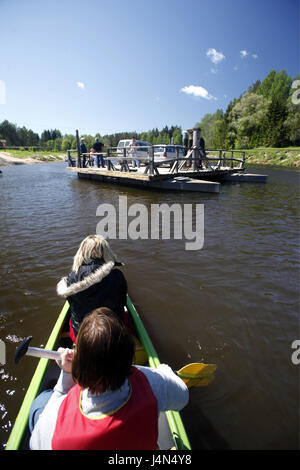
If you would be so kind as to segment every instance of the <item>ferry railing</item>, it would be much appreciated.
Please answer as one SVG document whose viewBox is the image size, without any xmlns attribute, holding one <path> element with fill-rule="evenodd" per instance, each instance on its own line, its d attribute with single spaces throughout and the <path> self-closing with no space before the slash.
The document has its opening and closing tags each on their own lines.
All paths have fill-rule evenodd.
<svg viewBox="0 0 300 470">
<path fill-rule="evenodd" d="M 221 162 L 222 162 L 224 167 L 226 166 L 226 162 L 229 162 L 229 167 L 233 168 L 234 166 L 234 162 L 239 162 L 237 163 L 242 164 L 242 168 L 246 167 L 245 166 L 245 151 L 239 150 L 234 150 L 214 149 L 207 149 L 206 152 L 210 152 L 218 154 L 218 157 L 214 157 Z M 241 155 L 241 158 L 234 158 L 235 154 Z M 211 155 L 210 158 L 214 158 Z"/>
<path fill-rule="evenodd" d="M 145 165 L 144 173 L 149 175 L 160 174 L 158 169 L 164 166 L 169 166 L 169 173 L 177 173 L 183 170 L 196 172 L 199 171 L 215 171 L 223 169 L 231 169 L 244 170 L 245 166 L 245 152 L 237 150 L 230 150 L 208 149 L 205 151 L 195 147 L 188 149 L 182 146 L 175 146 L 176 157 L 171 159 L 166 157 L 162 162 L 155 161 L 155 146 L 135 146 L 135 152 L 129 147 L 120 148 L 118 147 L 108 147 L 105 152 L 95 153 L 84 153 L 77 152 L 77 159 L 72 157 L 72 150 L 68 150 L 68 159 L 69 166 L 76 167 L 98 167 L 97 157 L 100 156 L 104 157 L 105 165 L 108 171 L 116 171 L 129 172 L 134 168 L 133 161 L 138 161 L 139 165 Z M 236 154 L 240 154 L 242 158 L 234 158 Z M 181 154 L 186 152 L 186 156 Z M 139 155 L 143 152 L 143 156 Z M 139 154 L 135 155 L 136 151 Z"/>
</svg>

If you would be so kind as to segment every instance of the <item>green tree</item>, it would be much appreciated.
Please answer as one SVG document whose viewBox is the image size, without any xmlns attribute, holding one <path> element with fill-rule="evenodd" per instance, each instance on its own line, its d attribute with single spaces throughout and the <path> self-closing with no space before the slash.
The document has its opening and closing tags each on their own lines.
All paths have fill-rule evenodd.
<svg viewBox="0 0 300 470">
<path fill-rule="evenodd" d="M 44 145 L 47 151 L 51 151 L 54 150 L 54 141 L 50 139 L 49 141 L 48 139 L 47 143 L 46 141 Z"/>
<path fill-rule="evenodd" d="M 61 151 L 62 149 L 62 141 L 63 141 L 62 137 L 57 137 L 54 141 L 54 150 L 57 151 Z"/>
<path fill-rule="evenodd" d="M 175 129 L 172 136 L 174 141 L 174 144 L 177 145 L 182 145 L 182 133 L 180 128 L 175 128 Z"/>
<path fill-rule="evenodd" d="M 44 130 L 41 135 L 41 143 L 43 143 L 43 144 L 50 140 L 51 140 L 51 131 L 49 130 Z"/>
<path fill-rule="evenodd" d="M 238 100 L 232 108 L 229 116 L 231 123 L 231 127 L 235 132 L 236 136 L 235 141 L 235 148 L 252 148 L 259 145 L 261 142 L 261 131 L 265 114 L 267 110 L 268 102 L 263 96 L 252 92 L 248 93 L 245 93 L 240 100 Z"/>
<path fill-rule="evenodd" d="M 225 139 L 224 130 L 224 122 L 223 124 L 224 118 L 223 111 L 219 108 L 215 113 L 211 114 L 209 113 L 204 116 L 201 121 L 195 124 L 194 127 L 201 127 L 201 136 L 204 138 L 206 147 L 212 149 L 218 147 L 223 144 Z"/>
<path fill-rule="evenodd" d="M 262 82 L 261 85 L 257 91 L 258 93 L 262 95 L 266 98 L 269 98 L 271 94 L 271 90 L 273 86 L 276 74 L 276 70 L 272 70 L 268 75 Z"/>
<path fill-rule="evenodd" d="M 257 90 L 257 94 L 262 94 L 265 98 L 270 99 L 276 98 L 278 99 L 287 100 L 289 96 L 289 93 L 292 82 L 292 78 L 287 75 L 286 71 L 283 70 L 277 73 L 273 69 L 268 75 L 262 82 L 260 86 Z"/>
<path fill-rule="evenodd" d="M 38 145 L 39 141 L 39 135 L 36 133 L 35 133 L 30 129 L 27 134 L 26 145 L 30 146 L 34 146 Z"/>
<path fill-rule="evenodd" d="M 19 145 L 19 141 L 17 133 L 17 129 L 16 125 L 11 123 L 7 120 L 4 120 L 0 125 L 0 135 L 1 139 L 5 139 L 6 141 L 6 145 L 9 146 L 17 146 Z"/>
<path fill-rule="evenodd" d="M 22 128 L 18 128 L 17 131 L 18 138 L 17 138 L 19 145 L 26 146 L 27 144 L 28 131 L 26 127 L 24 125 Z"/>
<path fill-rule="evenodd" d="M 62 145 L 61 149 L 64 151 L 69 150 L 73 149 L 72 150 L 76 149 L 76 141 L 75 136 L 74 136 L 71 134 L 65 134 L 62 141 Z"/>
<path fill-rule="evenodd" d="M 51 138 L 52 140 L 56 140 L 57 138 L 61 138 L 62 136 L 61 132 L 59 130 L 55 129 L 51 131 Z"/>
<path fill-rule="evenodd" d="M 233 102 L 232 100 L 228 105 L 226 111 L 224 115 L 224 121 L 225 129 L 224 131 L 225 135 L 224 148 L 227 149 L 234 149 L 235 147 L 235 143 L 237 134 L 236 130 L 232 124 L 231 115 L 232 110 L 235 105 L 238 101 L 236 98 Z"/>
<path fill-rule="evenodd" d="M 247 93 L 256 93 L 260 87 L 261 86 L 261 82 L 262 81 L 258 80 L 250 86 L 248 88 Z"/>
<path fill-rule="evenodd" d="M 215 149 L 223 149 L 225 145 L 226 131 L 226 124 L 224 118 L 215 121 L 212 127 L 211 136 L 212 147 Z"/>
<path fill-rule="evenodd" d="M 285 101 L 279 96 L 274 95 L 269 103 L 265 119 L 263 128 L 264 132 L 264 145 L 271 147 L 284 147 L 287 143 L 286 129 L 284 124 L 286 120 L 288 114 L 287 105 Z"/>
</svg>

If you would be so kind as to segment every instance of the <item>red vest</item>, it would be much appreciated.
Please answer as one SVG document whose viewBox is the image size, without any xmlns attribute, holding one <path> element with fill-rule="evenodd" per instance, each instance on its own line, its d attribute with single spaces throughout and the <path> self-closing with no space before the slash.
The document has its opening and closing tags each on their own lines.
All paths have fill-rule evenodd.
<svg viewBox="0 0 300 470">
<path fill-rule="evenodd" d="M 81 389 L 77 384 L 72 388 L 60 406 L 55 429 L 52 440 L 52 450 L 157 450 L 158 426 L 158 415 L 157 400 L 145 375 L 136 368 L 132 367 L 129 379 L 131 387 L 129 398 L 119 409 L 101 417 L 92 419 L 85 416 L 81 409 Z"/>
</svg>

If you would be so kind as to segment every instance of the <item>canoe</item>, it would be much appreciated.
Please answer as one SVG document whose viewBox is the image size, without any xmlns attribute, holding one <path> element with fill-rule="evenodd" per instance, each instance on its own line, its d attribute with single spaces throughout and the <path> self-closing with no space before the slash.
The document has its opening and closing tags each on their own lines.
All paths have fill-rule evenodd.
<svg viewBox="0 0 300 470">
<path fill-rule="evenodd" d="M 27 391 L 6 445 L 6 450 L 15 450 L 28 449 L 29 437 L 28 420 L 30 407 L 36 396 L 44 390 L 55 384 L 60 372 L 59 368 L 54 361 L 44 358 L 40 358 L 38 364 Z M 169 449 L 190 450 L 191 448 L 187 434 L 179 412 L 171 411 L 160 413 L 159 420 L 159 449 L 164 450 Z M 135 341 L 136 345 L 135 364 L 147 365 L 156 368 L 160 363 L 157 353 L 154 347 L 139 315 L 129 296 L 127 296 L 127 310 L 133 323 L 136 333 Z M 72 347 L 71 340 L 63 333 L 68 331 L 70 314 L 68 301 L 63 307 L 54 326 L 47 343 L 44 349 L 55 350 L 59 347 Z"/>
</svg>

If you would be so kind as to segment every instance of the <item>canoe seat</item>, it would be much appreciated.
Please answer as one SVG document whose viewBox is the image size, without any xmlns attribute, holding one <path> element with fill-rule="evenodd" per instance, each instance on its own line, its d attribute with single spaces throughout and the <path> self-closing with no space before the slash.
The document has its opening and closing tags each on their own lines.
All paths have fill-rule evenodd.
<svg viewBox="0 0 300 470">
<path fill-rule="evenodd" d="M 146 365 L 148 364 L 148 360 L 147 355 L 141 343 L 135 335 L 133 335 L 133 338 L 135 345 L 134 364 L 139 365 Z"/>
</svg>

